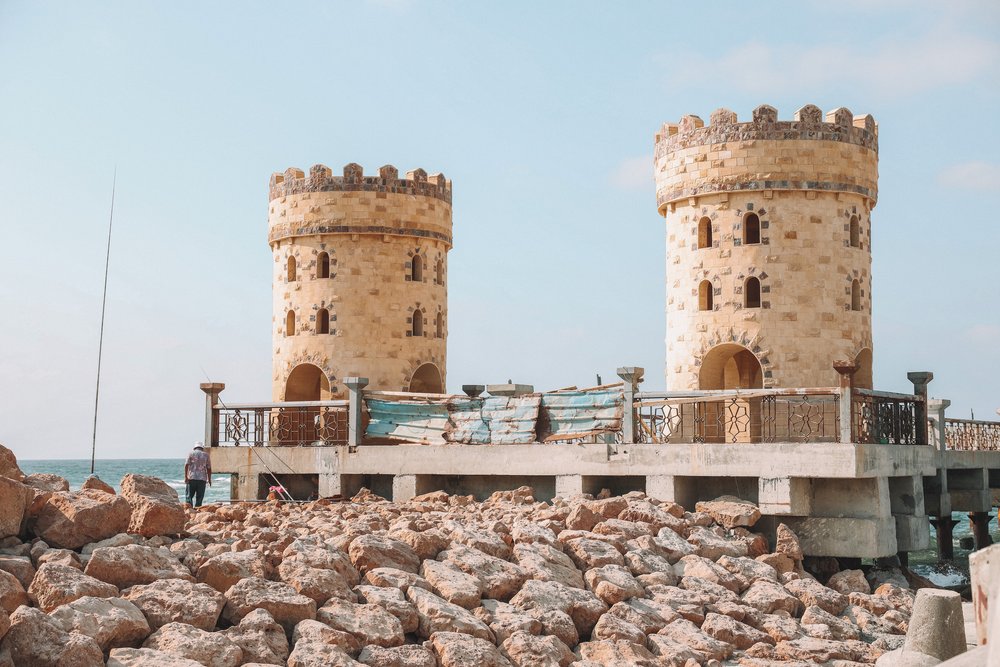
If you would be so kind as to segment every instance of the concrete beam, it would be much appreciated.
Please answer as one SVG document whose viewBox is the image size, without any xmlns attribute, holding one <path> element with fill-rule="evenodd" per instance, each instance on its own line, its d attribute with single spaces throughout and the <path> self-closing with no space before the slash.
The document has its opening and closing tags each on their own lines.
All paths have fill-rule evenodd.
<svg viewBox="0 0 1000 667">
<path fill-rule="evenodd" d="M 893 556 L 897 554 L 899 550 L 896 538 L 895 523 L 893 518 L 874 519 L 837 517 L 790 517 L 781 519 L 798 535 L 805 555 L 822 556 L 864 558 L 875 558 Z"/>
<path fill-rule="evenodd" d="M 758 505 L 762 514 L 773 515 L 788 515 L 807 516 L 812 513 L 812 481 L 805 478 L 778 478 L 760 477 L 758 484 Z"/>
</svg>

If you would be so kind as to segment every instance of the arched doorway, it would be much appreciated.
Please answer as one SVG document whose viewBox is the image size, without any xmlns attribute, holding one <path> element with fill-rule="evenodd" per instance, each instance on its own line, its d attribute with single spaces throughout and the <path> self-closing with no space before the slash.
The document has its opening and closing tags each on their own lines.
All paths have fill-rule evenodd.
<svg viewBox="0 0 1000 667">
<path fill-rule="evenodd" d="M 872 352 L 870 348 L 863 348 L 856 356 L 854 362 L 857 369 L 853 375 L 854 386 L 865 389 L 873 389 L 873 365 Z"/>
<path fill-rule="evenodd" d="M 418 393 L 443 393 L 444 389 L 441 374 L 436 365 L 432 363 L 424 363 L 418 367 L 411 377 L 407 391 Z"/>
<path fill-rule="evenodd" d="M 728 398 L 721 401 L 707 401 L 694 407 L 702 413 L 693 417 L 702 430 L 701 434 L 705 442 L 752 442 L 761 440 L 761 412 L 762 402 L 760 398 Z M 752 352 L 742 345 L 729 343 L 714 347 L 703 358 L 699 375 L 699 389 L 705 390 L 763 389 L 763 372 L 760 362 Z"/>
<path fill-rule="evenodd" d="M 320 407 L 290 407 L 279 409 L 272 417 L 272 430 L 271 439 L 282 445 L 308 445 L 322 440 L 321 435 L 324 431 Z M 331 400 L 330 382 L 325 373 L 318 366 L 306 363 L 295 367 L 286 379 L 284 401 L 292 402 Z"/>
</svg>

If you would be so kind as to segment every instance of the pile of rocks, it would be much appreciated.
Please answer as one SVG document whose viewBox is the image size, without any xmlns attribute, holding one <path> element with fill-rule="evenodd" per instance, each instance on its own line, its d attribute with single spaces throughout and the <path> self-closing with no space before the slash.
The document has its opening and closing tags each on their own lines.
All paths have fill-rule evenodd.
<svg viewBox="0 0 1000 667">
<path fill-rule="evenodd" d="M 803 553 L 793 532 L 780 525 L 773 550 L 764 535 L 751 530 L 761 514 L 753 504 L 729 498 L 698 504 L 694 512 L 635 493 L 599 499 L 583 496 L 536 502 L 529 487 L 495 494 L 484 502 L 437 492 L 394 504 L 364 491 L 351 501 L 215 505 L 185 512 L 167 484 L 135 475 L 123 480 L 121 497 L 111 489 L 42 490 L 3 466 L 0 461 L 0 524 L 6 532 L 15 523 L 3 494 L 22 495 L 19 527 L 0 542 L 0 665 L 290 665 L 370 665 L 376 667 L 549 666 L 740 664 L 745 666 L 873 663 L 884 651 L 901 646 L 912 608 L 913 593 L 889 582 L 872 591 L 861 570 L 838 571 L 824 585 L 802 569 Z"/>
</svg>

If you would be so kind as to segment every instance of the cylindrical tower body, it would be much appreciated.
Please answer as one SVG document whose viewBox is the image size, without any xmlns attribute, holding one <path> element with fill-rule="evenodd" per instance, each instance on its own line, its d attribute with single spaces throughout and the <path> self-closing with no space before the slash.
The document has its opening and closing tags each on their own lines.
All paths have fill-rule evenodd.
<svg viewBox="0 0 1000 667">
<path fill-rule="evenodd" d="M 377 176 L 364 176 L 361 166 L 349 163 L 336 178 L 325 165 L 313 165 L 308 175 L 294 168 L 270 177 L 269 240 L 273 255 L 273 401 L 315 400 L 345 397 L 344 376 L 369 377 L 371 389 L 395 391 L 443 392 L 445 385 L 447 325 L 447 254 L 452 245 L 452 183 L 439 174 L 429 176 L 420 168 L 400 178 L 395 167 L 383 166 Z"/>
<path fill-rule="evenodd" d="M 877 200 L 877 125 L 871 116 L 854 116 L 843 107 L 824 115 L 810 104 L 797 111 L 793 121 L 778 121 L 774 107 L 758 106 L 751 122 L 738 122 L 736 114 L 723 108 L 713 113 L 707 127 L 697 116 L 686 116 L 677 124 L 665 124 L 655 138 L 655 171 L 658 209 L 666 222 L 666 383 L 669 390 L 838 386 L 838 376 L 831 366 L 835 360 L 855 360 L 860 368 L 855 377 L 857 386 L 871 387 L 871 211 Z"/>
</svg>

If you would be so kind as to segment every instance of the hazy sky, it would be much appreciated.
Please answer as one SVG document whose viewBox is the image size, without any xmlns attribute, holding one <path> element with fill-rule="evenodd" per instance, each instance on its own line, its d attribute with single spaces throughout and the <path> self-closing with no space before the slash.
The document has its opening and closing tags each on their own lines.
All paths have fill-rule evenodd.
<svg viewBox="0 0 1000 667">
<path fill-rule="evenodd" d="M 651 162 L 654 132 L 664 122 L 726 106 L 747 119 L 755 106 L 768 102 L 786 119 L 806 103 L 873 114 L 880 124 L 880 198 L 873 215 L 875 383 L 878 388 L 907 392 L 906 370 L 934 370 L 931 394 L 953 400 L 952 416 L 995 419 L 1000 399 L 1000 231 L 995 207 L 1000 188 L 1000 6 L 995 2 L 866 1 L 761 3 L 459 2 L 380 1 L 335 3 L 213 2 L 0 2 L 0 313 L 0 441 L 24 459 L 89 457 L 105 239 L 113 169 L 118 173 L 98 445 L 100 457 L 181 456 L 203 432 L 201 381 L 225 381 L 227 401 L 270 400 L 271 261 L 266 228 L 268 178 L 273 171 L 357 162 L 373 173 L 382 164 L 444 172 L 454 183 L 454 247 L 449 258 L 449 388 L 514 379 L 544 389 L 611 379 L 618 365 L 644 365 L 649 390 L 664 387 L 664 221 L 656 214 Z"/>
</svg>

